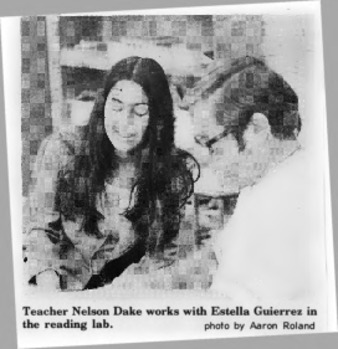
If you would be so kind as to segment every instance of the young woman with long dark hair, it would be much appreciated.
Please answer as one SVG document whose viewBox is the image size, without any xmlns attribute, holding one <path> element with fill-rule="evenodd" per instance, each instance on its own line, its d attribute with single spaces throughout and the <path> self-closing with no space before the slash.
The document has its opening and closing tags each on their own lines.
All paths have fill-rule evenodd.
<svg viewBox="0 0 338 349">
<path fill-rule="evenodd" d="M 66 290 L 95 288 L 110 283 L 129 266 L 140 261 L 142 257 L 147 256 L 164 264 L 171 263 L 163 256 L 179 232 L 182 209 L 193 192 L 194 180 L 192 166 L 198 169 L 198 165 L 190 154 L 174 146 L 174 121 L 173 104 L 167 79 L 161 66 L 151 58 L 129 57 L 113 66 L 106 80 L 103 91 L 99 92 L 83 137 L 74 147 L 69 147 L 69 142 L 58 139 L 57 155 L 66 154 L 59 163 L 49 201 L 53 213 L 50 222 L 45 216 L 45 226 L 33 226 L 38 220 L 31 218 L 31 230 L 26 234 L 25 259 L 28 266 L 29 283 L 41 286 L 48 284 Z M 44 190 L 39 186 L 32 190 L 38 206 L 46 205 L 47 200 L 38 201 L 36 193 Z M 41 154 L 40 172 L 48 167 L 48 161 Z M 42 210 L 35 210 L 35 214 L 41 214 Z M 42 148 L 48 148 L 46 141 Z"/>
</svg>

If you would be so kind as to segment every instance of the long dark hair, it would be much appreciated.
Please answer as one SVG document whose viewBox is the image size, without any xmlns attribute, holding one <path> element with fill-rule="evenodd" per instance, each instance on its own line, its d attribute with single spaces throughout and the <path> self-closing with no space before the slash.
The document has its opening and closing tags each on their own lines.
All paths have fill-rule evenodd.
<svg viewBox="0 0 338 349">
<path fill-rule="evenodd" d="M 138 237 L 145 242 L 148 250 L 152 251 L 162 248 L 178 234 L 180 219 L 180 209 L 193 192 L 194 179 L 191 166 L 197 167 L 199 173 L 198 165 L 194 158 L 188 153 L 174 147 L 174 123 L 173 104 L 168 82 L 162 67 L 155 61 L 148 58 L 130 57 L 120 61 L 113 66 L 105 82 L 103 90 L 99 92 L 86 129 L 83 138 L 80 153 L 74 155 L 74 161 L 60 174 L 57 189 L 56 206 L 67 220 L 75 220 L 78 215 L 83 217 L 82 229 L 86 234 L 100 236 L 97 223 L 104 218 L 96 209 L 97 195 L 104 192 L 105 182 L 114 177 L 114 172 L 118 165 L 118 159 L 113 145 L 106 134 L 104 126 L 104 109 L 107 97 L 112 87 L 120 80 L 130 80 L 140 85 L 143 89 L 148 98 L 149 108 L 149 122 L 138 150 L 141 155 L 140 165 L 137 172 L 137 177 L 131 193 L 135 196 L 134 204 L 126 210 L 125 215 L 132 223 Z"/>
</svg>

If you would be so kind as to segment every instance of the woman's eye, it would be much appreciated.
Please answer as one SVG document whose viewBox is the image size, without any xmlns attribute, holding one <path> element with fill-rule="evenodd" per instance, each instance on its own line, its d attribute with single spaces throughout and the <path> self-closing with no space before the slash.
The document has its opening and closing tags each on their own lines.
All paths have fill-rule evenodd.
<svg viewBox="0 0 338 349">
<path fill-rule="evenodd" d="M 134 107 L 134 113 L 139 116 L 143 116 L 147 114 L 148 114 L 149 110 L 149 108 L 147 104 L 136 104 Z"/>
<path fill-rule="evenodd" d="M 118 101 L 113 99 L 111 102 L 111 109 L 114 111 L 122 111 L 123 107 L 123 104 L 122 103 Z"/>
</svg>

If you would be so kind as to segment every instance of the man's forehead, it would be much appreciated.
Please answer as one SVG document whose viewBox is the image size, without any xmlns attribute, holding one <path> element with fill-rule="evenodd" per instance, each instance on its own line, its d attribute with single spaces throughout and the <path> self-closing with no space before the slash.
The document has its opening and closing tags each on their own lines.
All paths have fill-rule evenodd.
<svg viewBox="0 0 338 349">
<path fill-rule="evenodd" d="M 208 97 L 204 97 L 195 103 L 190 109 L 192 117 L 194 118 L 194 122 L 200 122 L 203 118 L 203 120 L 207 120 L 212 124 L 225 127 L 229 126 L 238 125 L 239 121 L 240 112 L 241 108 L 237 103 L 228 98 L 228 94 L 229 88 L 226 89 L 220 88 L 212 95 Z"/>
</svg>

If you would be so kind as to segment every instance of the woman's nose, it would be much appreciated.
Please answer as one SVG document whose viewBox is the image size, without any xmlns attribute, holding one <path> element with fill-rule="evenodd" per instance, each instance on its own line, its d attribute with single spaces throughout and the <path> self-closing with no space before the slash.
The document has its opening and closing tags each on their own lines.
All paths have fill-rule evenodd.
<svg viewBox="0 0 338 349">
<path fill-rule="evenodd" d="M 132 124 L 133 122 L 134 116 L 133 107 L 131 106 L 126 106 L 123 111 L 122 120 L 121 120 L 123 124 L 127 125 L 128 124 Z"/>
</svg>

